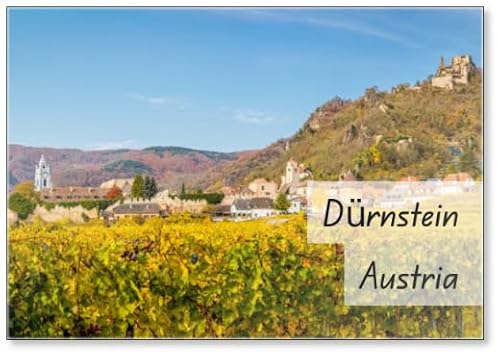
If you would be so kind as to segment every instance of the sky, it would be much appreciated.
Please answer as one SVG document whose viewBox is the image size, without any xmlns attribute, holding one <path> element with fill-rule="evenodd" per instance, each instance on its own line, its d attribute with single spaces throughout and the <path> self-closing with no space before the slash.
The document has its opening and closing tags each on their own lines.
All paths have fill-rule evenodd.
<svg viewBox="0 0 500 356">
<path fill-rule="evenodd" d="M 477 66 L 482 66 L 482 13 L 479 8 L 457 9 L 283 9 L 258 8 L 242 9 L 125 9 L 11 8 L 8 13 L 8 142 L 38 147 L 77 148 L 87 150 L 179 146 L 225 152 L 265 147 L 280 138 L 288 137 L 297 131 L 316 107 L 336 96 L 352 100 L 364 94 L 364 89 L 375 85 L 385 91 L 398 84 L 425 79 L 436 70 L 442 55 L 447 63 L 453 55 L 470 53 Z"/>
</svg>

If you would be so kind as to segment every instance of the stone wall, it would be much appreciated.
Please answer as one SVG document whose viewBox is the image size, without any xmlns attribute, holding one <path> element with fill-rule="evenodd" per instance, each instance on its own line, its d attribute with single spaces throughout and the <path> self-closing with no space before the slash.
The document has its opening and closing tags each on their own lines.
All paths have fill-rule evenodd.
<svg viewBox="0 0 500 356">
<path fill-rule="evenodd" d="M 173 198 L 167 197 L 169 198 L 158 199 L 158 200 L 152 199 L 157 203 L 163 208 L 168 210 L 170 214 L 171 213 L 175 213 L 188 212 L 194 214 L 200 214 L 205 210 L 207 206 L 207 202 L 204 200 L 182 200 L 178 198 Z"/>
<path fill-rule="evenodd" d="M 437 77 L 433 77 L 432 80 L 432 86 L 435 87 L 450 89 L 453 89 L 454 85 L 453 79 L 451 75 L 447 75 L 449 76 Z"/>
<path fill-rule="evenodd" d="M 56 206 L 49 210 L 44 207 L 37 206 L 32 214 L 29 218 L 31 220 L 35 218 L 39 218 L 46 222 L 55 222 L 66 219 L 76 223 L 81 223 L 85 222 L 84 215 L 92 219 L 98 217 L 98 211 L 96 208 L 89 210 L 85 209 L 81 206 L 69 207 Z"/>
</svg>

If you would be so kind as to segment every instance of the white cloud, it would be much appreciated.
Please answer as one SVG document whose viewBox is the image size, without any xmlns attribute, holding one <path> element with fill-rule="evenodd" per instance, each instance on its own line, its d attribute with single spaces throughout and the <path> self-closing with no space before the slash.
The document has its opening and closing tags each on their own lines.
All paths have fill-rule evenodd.
<svg viewBox="0 0 500 356">
<path fill-rule="evenodd" d="M 129 96 L 134 99 L 138 101 L 144 102 L 150 104 L 162 104 L 166 102 L 167 101 L 167 97 L 161 97 L 147 96 L 135 93 L 130 93 Z"/>
<path fill-rule="evenodd" d="M 153 105 L 167 105 L 175 108 L 182 111 L 186 109 L 191 106 L 191 102 L 188 98 L 173 96 L 148 96 L 136 93 L 129 93 L 128 96 L 134 100 Z"/>
<path fill-rule="evenodd" d="M 396 43 L 404 45 L 408 47 L 419 47 L 421 46 L 407 39 L 393 33 L 381 30 L 370 26 L 357 23 L 344 21 L 334 20 L 328 20 L 316 18 L 309 17 L 303 19 L 302 22 L 315 26 L 330 28 L 335 28 L 356 33 L 363 35 L 375 37 Z"/>
<path fill-rule="evenodd" d="M 137 146 L 135 140 L 129 139 L 125 140 L 119 141 L 114 141 L 98 143 L 95 144 L 90 146 L 89 149 L 98 151 L 99 150 L 115 150 L 119 149 L 136 148 Z"/>
<path fill-rule="evenodd" d="M 262 125 L 269 124 L 276 121 L 276 118 L 263 112 L 251 110 L 239 110 L 234 113 L 234 120 L 250 124 L 258 125 Z"/>
<path fill-rule="evenodd" d="M 366 36 L 375 37 L 388 41 L 408 47 L 419 48 L 423 46 L 405 37 L 398 33 L 387 31 L 363 22 L 353 21 L 345 17 L 339 18 L 312 16 L 301 16 L 306 13 L 299 13 L 299 17 L 290 12 L 289 13 L 261 10 L 255 10 L 251 11 L 226 11 L 225 14 L 228 14 L 267 21 L 285 22 L 301 24 L 309 26 L 337 29 Z"/>
</svg>

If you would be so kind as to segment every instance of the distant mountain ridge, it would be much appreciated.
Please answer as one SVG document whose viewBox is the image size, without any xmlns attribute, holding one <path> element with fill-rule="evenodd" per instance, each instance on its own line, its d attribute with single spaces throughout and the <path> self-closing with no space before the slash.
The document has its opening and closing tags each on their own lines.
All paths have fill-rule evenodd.
<svg viewBox="0 0 500 356">
<path fill-rule="evenodd" d="M 214 171 L 231 161 L 236 160 L 248 154 L 249 151 L 227 153 L 194 149 L 174 146 L 156 146 L 143 149 L 127 149 L 86 151 L 78 149 L 66 149 L 31 147 L 15 144 L 8 144 L 8 164 L 9 184 L 10 188 L 22 180 L 32 180 L 35 165 L 43 153 L 51 167 L 54 183 L 58 186 L 99 186 L 103 181 L 113 178 L 125 178 L 140 174 L 154 175 L 157 180 L 166 187 L 177 189 L 184 183 L 188 187 L 198 187 L 207 181 L 207 172 Z"/>
<path fill-rule="evenodd" d="M 168 152 L 168 153 L 181 155 L 186 154 L 201 154 L 206 156 L 207 158 L 215 160 L 233 160 L 238 158 L 238 153 L 233 152 L 229 153 L 220 152 L 203 150 L 199 150 L 188 148 L 176 146 L 153 146 L 142 149 L 145 151 L 150 151 L 155 153 L 161 156 L 163 153 Z"/>
</svg>

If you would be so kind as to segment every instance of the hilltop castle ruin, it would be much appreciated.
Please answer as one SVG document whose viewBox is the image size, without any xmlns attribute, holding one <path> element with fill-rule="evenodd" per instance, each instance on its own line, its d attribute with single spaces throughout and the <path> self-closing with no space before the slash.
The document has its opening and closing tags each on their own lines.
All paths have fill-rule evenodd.
<svg viewBox="0 0 500 356">
<path fill-rule="evenodd" d="M 453 89 L 456 84 L 468 84 L 472 70 L 476 68 L 470 55 L 461 55 L 452 57 L 451 65 L 447 66 L 444 63 L 444 58 L 442 57 L 436 73 L 432 79 L 432 86 L 442 88 Z"/>
</svg>

